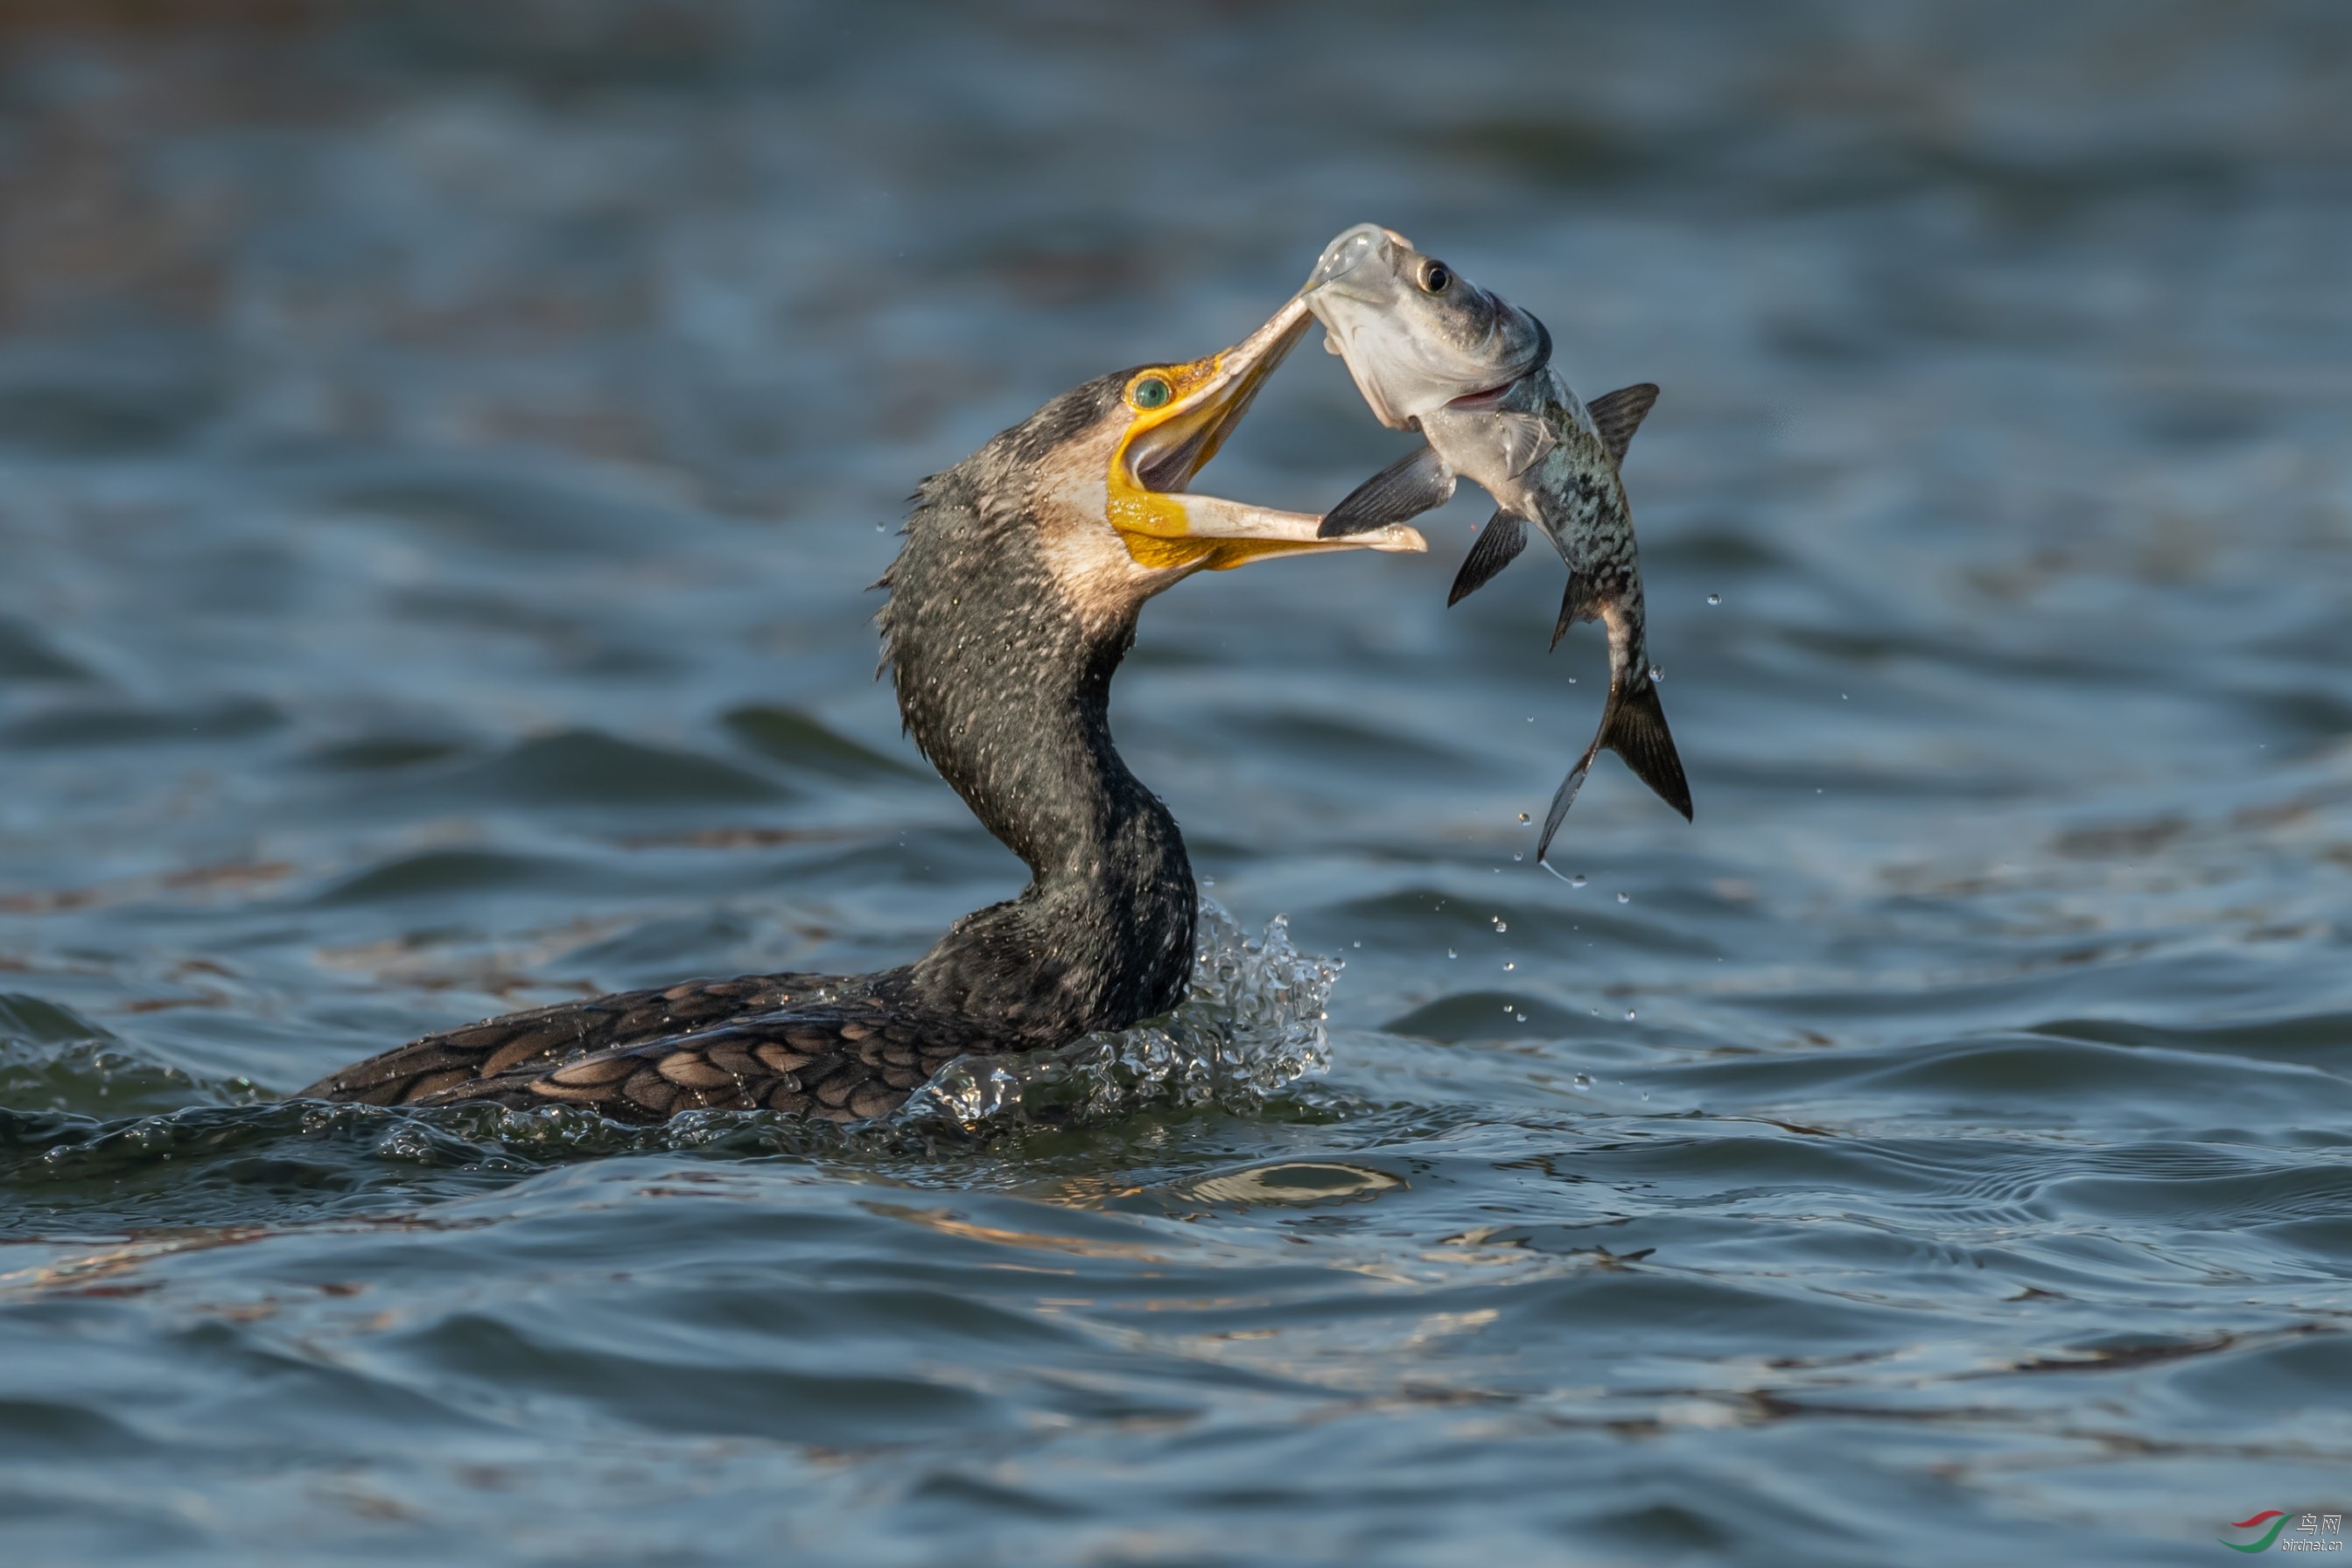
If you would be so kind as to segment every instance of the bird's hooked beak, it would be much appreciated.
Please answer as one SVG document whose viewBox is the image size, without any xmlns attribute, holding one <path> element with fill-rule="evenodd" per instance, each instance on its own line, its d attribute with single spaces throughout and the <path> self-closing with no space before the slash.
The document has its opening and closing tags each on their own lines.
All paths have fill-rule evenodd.
<svg viewBox="0 0 2352 1568">
<path fill-rule="evenodd" d="M 1426 542 L 1412 527 L 1395 525 L 1332 540 L 1317 537 L 1320 518 L 1188 493 L 1186 489 L 1244 416 L 1262 382 L 1286 355 L 1314 320 L 1297 297 L 1240 344 L 1186 364 L 1149 368 L 1131 375 L 1124 393 L 1129 426 L 1113 451 L 1108 479 L 1108 518 L 1138 563 L 1148 568 L 1200 567 L 1222 571 L 1268 555 L 1351 548 L 1402 552 L 1425 552 Z"/>
</svg>

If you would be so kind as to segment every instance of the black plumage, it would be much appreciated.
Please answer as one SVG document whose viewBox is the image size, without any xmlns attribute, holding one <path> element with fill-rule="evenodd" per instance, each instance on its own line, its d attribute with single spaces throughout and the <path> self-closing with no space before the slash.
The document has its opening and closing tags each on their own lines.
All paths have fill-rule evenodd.
<svg viewBox="0 0 2352 1568">
<path fill-rule="evenodd" d="M 1075 389 L 919 489 L 898 557 L 885 577 L 884 656 L 908 733 L 985 826 L 1028 865 L 1033 880 L 1016 898 L 966 915 L 914 963 L 866 975 L 760 974 L 616 994 L 510 1016 L 425 1037 L 331 1074 L 301 1091 L 307 1097 L 387 1105 L 585 1105 L 623 1121 L 651 1121 L 695 1108 L 770 1109 L 840 1122 L 895 1110 L 936 1069 L 961 1053 L 1046 1047 L 1133 1023 L 1174 1006 L 1190 983 L 1197 897 L 1182 839 L 1170 811 L 1127 769 L 1110 741 L 1109 682 L 1133 639 L 1138 609 L 1151 590 L 1131 570 L 1103 571 L 1099 584 L 1067 563 L 1079 518 L 1058 497 L 1073 472 L 1098 463 L 1121 422 L 1123 374 Z"/>
</svg>

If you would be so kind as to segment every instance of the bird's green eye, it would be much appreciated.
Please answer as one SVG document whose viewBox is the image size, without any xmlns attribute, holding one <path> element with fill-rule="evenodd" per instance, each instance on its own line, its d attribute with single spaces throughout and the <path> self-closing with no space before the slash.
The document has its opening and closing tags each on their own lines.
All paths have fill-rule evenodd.
<svg viewBox="0 0 2352 1568">
<path fill-rule="evenodd" d="M 1155 409 L 1168 403 L 1171 395 L 1171 388 L 1166 380 L 1158 376 L 1149 376 L 1138 382 L 1130 391 L 1130 399 L 1137 407 L 1143 409 Z"/>
</svg>

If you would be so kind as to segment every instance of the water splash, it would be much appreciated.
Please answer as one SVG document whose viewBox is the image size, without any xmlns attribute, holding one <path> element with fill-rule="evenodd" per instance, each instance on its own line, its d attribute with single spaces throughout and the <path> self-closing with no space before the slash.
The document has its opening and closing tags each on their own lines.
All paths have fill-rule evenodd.
<svg viewBox="0 0 2352 1568">
<path fill-rule="evenodd" d="M 1339 961 L 1298 952 L 1290 940 L 1286 917 L 1276 915 L 1255 941 L 1220 905 L 1203 899 L 1196 930 L 1196 963 L 1192 990 L 1185 1002 L 1167 1016 L 1121 1031 L 1097 1033 L 1061 1049 L 1013 1057 L 964 1057 L 942 1068 L 892 1121 L 909 1127 L 948 1121 L 964 1130 L 1097 1120 L 1153 1105 L 1202 1106 L 1252 1111 L 1286 1085 L 1328 1068 L 1325 1006 L 1344 966 Z"/>
</svg>

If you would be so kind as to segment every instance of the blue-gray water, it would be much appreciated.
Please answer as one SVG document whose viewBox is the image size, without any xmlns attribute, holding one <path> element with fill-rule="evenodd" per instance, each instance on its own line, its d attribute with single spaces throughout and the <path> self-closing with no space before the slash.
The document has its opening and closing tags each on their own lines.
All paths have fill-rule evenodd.
<svg viewBox="0 0 2352 1568">
<path fill-rule="evenodd" d="M 2330 3 L 1580 6 L 301 5 L 219 5 L 237 31 L 155 27 L 150 7 L 37 5 L 0 29 L 0 1559 L 11 1563 L 1442 1563 L 2223 1562 L 2226 1521 L 2352 1499 L 2352 17 Z M 1591 730 L 1605 665 L 1591 627 L 1545 655 L 1559 572 L 1538 552 L 1463 607 L 1443 607 L 1477 500 L 1430 520 L 1431 555 L 1277 562 L 1193 580 L 1150 606 L 1114 700 L 1117 734 L 1236 920 L 1346 963 L 1328 998 L 1328 1069 L 1256 1100 L 1170 1093 L 1059 1130 L 824 1142 L 752 1120 L 657 1132 L 276 1103 L 318 1073 L 430 1028 L 591 991 L 715 973 L 897 963 L 1019 876 L 898 735 L 866 617 L 911 484 L 1086 376 L 1229 343 L 1283 300 L 1331 233 L 1367 217 L 1391 224 L 1545 318 L 1573 385 L 1666 387 L 1629 461 L 1664 695 L 1699 805 L 1686 826 L 1606 758 L 1562 832 L 1560 880 L 1523 861 L 1552 784 Z M 1311 344 L 1286 367 L 1203 489 L 1318 510 L 1402 450 Z"/>
</svg>

